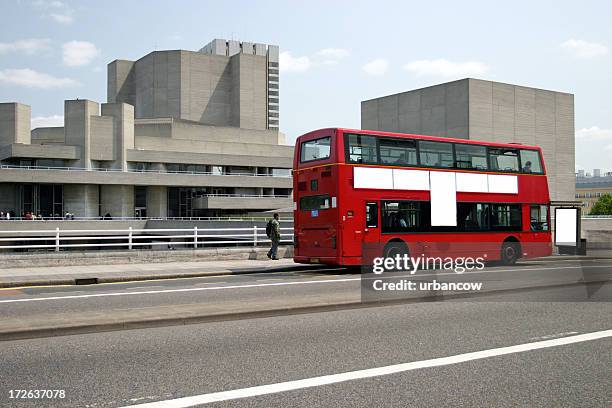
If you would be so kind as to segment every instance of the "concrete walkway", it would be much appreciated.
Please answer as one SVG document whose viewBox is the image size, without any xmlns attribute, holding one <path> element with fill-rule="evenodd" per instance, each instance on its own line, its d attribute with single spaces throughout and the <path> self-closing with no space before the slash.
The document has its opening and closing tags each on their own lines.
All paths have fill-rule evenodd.
<svg viewBox="0 0 612 408">
<path fill-rule="evenodd" d="M 295 264 L 292 259 L 281 259 L 276 261 L 268 260 L 226 260 L 191 262 L 138 263 L 103 265 L 96 265 L 7 268 L 0 269 L 0 287 L 40 286 L 45 285 L 72 285 L 80 283 L 87 283 L 80 280 L 89 280 L 89 283 L 103 283 L 110 282 L 178 278 L 236 274 L 254 272 L 268 272 L 304 268 L 304 265 Z"/>
</svg>

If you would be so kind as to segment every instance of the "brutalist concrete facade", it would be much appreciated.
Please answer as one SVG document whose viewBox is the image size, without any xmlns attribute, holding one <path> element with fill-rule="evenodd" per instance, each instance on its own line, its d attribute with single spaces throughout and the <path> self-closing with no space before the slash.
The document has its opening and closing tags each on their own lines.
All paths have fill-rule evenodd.
<svg viewBox="0 0 612 408">
<path fill-rule="evenodd" d="M 548 181 L 552 200 L 573 200 L 575 195 L 574 170 L 575 157 L 574 120 L 574 98 L 572 94 L 470 78 L 364 101 L 361 104 L 361 128 L 367 129 L 501 142 L 514 142 L 542 146 L 548 173 Z"/>
<path fill-rule="evenodd" d="M 291 207 L 291 174 L 293 147 L 284 145 L 284 136 L 278 130 L 278 47 L 221 40 L 215 40 L 200 51 L 156 51 L 134 62 L 117 60 L 108 65 L 108 104 L 81 99 L 64 101 L 64 127 L 30 129 L 30 107 L 19 103 L 0 103 L 0 211 L 11 211 L 17 217 L 29 212 L 49 217 L 71 213 L 78 217 L 102 217 L 109 213 L 112 217 L 191 217 L 239 214 Z M 271 96 L 272 84 L 276 94 Z"/>
<path fill-rule="evenodd" d="M 220 126 L 229 126 L 253 129 L 278 129 L 278 79 L 278 46 L 221 40 L 216 39 L 198 52 L 180 50 L 172 51 L 155 51 L 136 61 L 116 60 L 108 65 L 108 103 L 121 102 L 134 105 L 136 119 L 164 117 L 194 121 Z"/>
</svg>

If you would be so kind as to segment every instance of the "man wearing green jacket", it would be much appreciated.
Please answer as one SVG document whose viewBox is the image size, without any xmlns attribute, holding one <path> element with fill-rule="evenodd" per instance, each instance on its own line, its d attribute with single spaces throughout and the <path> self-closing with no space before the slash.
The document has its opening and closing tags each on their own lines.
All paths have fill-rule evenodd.
<svg viewBox="0 0 612 408">
<path fill-rule="evenodd" d="M 271 240 L 271 248 L 267 254 L 268 258 L 275 260 L 279 259 L 277 256 L 278 247 L 281 238 L 280 233 L 279 213 L 274 213 L 273 218 L 270 222 L 271 226 L 271 229 L 269 237 Z"/>
</svg>

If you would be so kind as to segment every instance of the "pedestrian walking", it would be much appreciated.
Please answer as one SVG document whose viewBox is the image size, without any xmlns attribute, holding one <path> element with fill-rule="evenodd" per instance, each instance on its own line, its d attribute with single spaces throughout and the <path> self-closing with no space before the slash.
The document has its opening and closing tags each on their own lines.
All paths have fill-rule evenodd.
<svg viewBox="0 0 612 408">
<path fill-rule="evenodd" d="M 268 223 L 266 227 L 266 233 L 268 237 L 271 241 L 271 247 L 267 254 L 268 258 L 275 260 L 279 259 L 277 255 L 278 247 L 280 240 L 280 228 L 279 215 L 278 213 L 274 213 L 273 217 Z"/>
</svg>

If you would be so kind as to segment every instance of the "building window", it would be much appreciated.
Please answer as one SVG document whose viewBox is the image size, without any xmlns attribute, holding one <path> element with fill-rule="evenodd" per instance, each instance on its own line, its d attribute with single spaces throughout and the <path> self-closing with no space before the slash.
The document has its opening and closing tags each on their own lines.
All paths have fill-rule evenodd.
<svg viewBox="0 0 612 408">
<path fill-rule="evenodd" d="M 279 177 L 287 177 L 291 176 L 291 169 L 279 168 L 273 168 L 272 170 L 271 168 L 272 174 L 272 176 Z"/>
<path fill-rule="evenodd" d="M 380 139 L 380 155 L 381 163 L 386 164 L 392 164 L 405 166 L 410 165 L 417 165 L 417 155 L 416 142 L 413 140 L 391 139 Z"/>
<path fill-rule="evenodd" d="M 466 144 L 455 144 L 455 148 L 456 168 L 484 170 L 488 169 L 486 147 L 482 146 Z"/>
<path fill-rule="evenodd" d="M 454 166 L 453 153 L 453 144 L 443 142 L 421 141 L 419 143 L 419 152 L 421 165 L 429 167 L 442 167 L 449 168 Z"/>
<path fill-rule="evenodd" d="M 507 171 L 518 172 L 519 170 L 518 152 L 516 149 L 496 148 L 489 148 L 489 158 L 490 166 L 491 170 L 503 171 Z"/>
</svg>

